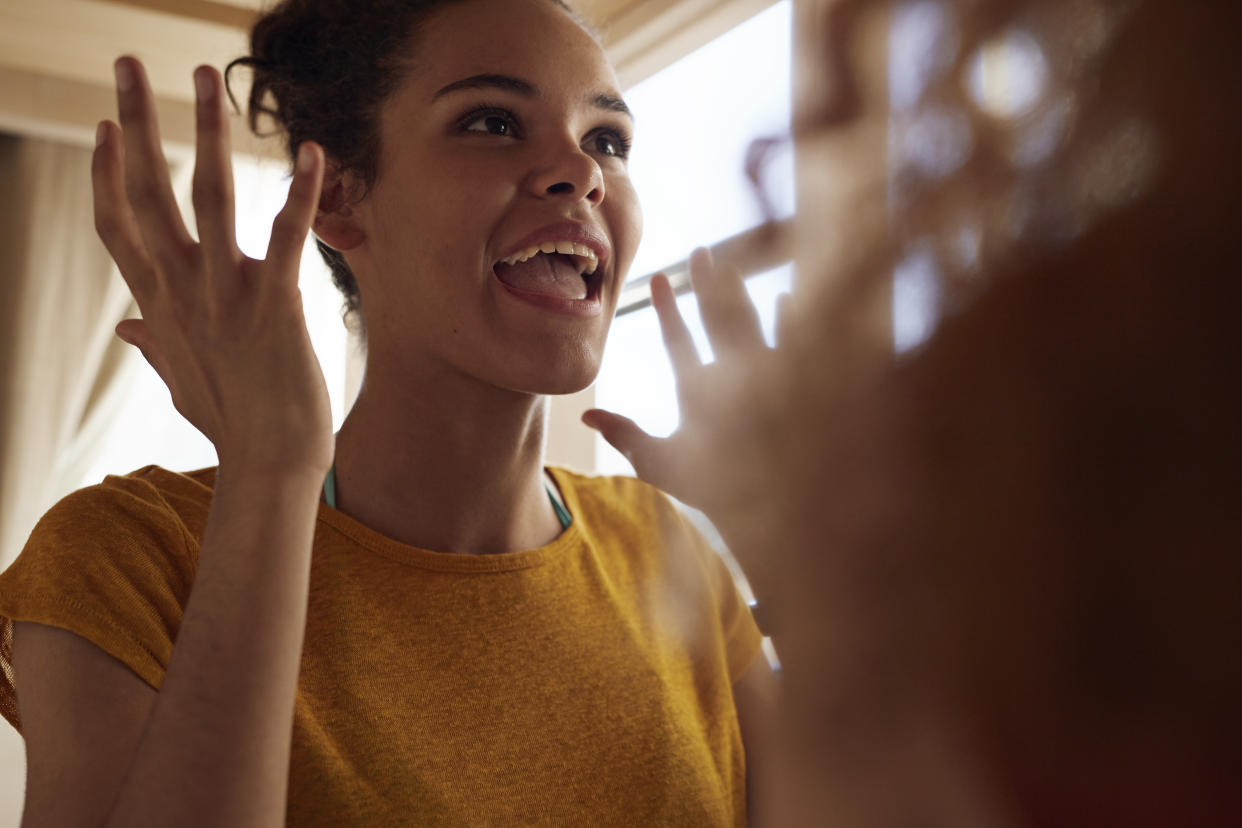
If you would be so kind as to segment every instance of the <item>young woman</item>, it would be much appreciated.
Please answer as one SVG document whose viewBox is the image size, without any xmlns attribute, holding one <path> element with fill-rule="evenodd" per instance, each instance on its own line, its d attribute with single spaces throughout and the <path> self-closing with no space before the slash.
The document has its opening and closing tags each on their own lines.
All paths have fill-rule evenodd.
<svg viewBox="0 0 1242 828">
<path fill-rule="evenodd" d="M 625 168 L 632 122 L 602 48 L 557 0 L 458 0 L 454 2 L 287 0 L 262 19 L 253 33 L 254 108 L 267 100 L 286 135 L 296 170 L 264 261 L 245 258 L 236 247 L 222 76 L 206 66 L 196 71 L 198 138 L 193 193 L 198 242 L 183 227 L 162 161 L 150 87 L 136 59 L 116 62 L 120 124 L 101 123 L 93 170 L 98 230 L 138 300 L 144 318 L 120 323 L 117 335 L 138 347 L 169 387 L 178 410 L 216 445 L 219 467 L 183 475 L 150 467 L 71 495 L 44 517 L 18 562 L 0 578 L 0 614 L 12 628 L 15 686 L 0 685 L 0 706 L 23 731 L 29 753 L 25 825 L 741 824 L 746 820 L 746 781 L 754 772 L 753 730 L 771 686 L 758 631 L 720 562 L 664 495 L 638 480 L 594 478 L 543 466 L 545 395 L 578 391 L 595 378 L 613 310 L 640 235 L 640 211 Z M 356 404 L 334 438 L 324 382 L 308 340 L 296 285 L 300 249 L 312 228 L 367 335 L 367 375 Z M 623 419 L 596 411 L 590 420 L 679 496 L 693 500 L 699 404 L 670 441 L 650 440 Z M 693 272 L 720 350 L 757 347 L 758 330 L 736 273 L 718 272 L 700 252 Z M 664 280 L 652 287 L 673 356 L 701 402 L 712 399 Z"/>
</svg>

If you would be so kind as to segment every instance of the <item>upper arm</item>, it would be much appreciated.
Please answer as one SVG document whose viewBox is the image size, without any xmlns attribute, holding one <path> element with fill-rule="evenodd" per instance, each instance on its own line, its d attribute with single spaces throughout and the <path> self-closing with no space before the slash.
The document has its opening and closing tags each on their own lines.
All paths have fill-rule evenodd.
<svg viewBox="0 0 1242 828">
<path fill-rule="evenodd" d="M 774 756 L 771 748 L 775 715 L 779 689 L 779 678 L 771 667 L 765 654 L 761 652 L 733 686 L 733 695 L 743 742 L 746 768 L 748 816 L 752 824 L 758 824 L 762 815 L 761 792 L 770 789 L 764 782 L 766 773 L 772 772 Z"/>
<path fill-rule="evenodd" d="M 18 702 L 27 755 L 27 782 L 23 828 L 102 824 L 123 781 L 158 693 L 128 667 L 84 638 L 64 630 L 28 621 L 14 624 L 13 661 Z"/>
</svg>

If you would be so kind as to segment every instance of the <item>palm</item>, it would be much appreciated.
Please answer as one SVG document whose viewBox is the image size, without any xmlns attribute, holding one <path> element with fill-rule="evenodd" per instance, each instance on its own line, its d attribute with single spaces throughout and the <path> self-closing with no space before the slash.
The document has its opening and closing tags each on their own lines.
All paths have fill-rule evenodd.
<svg viewBox="0 0 1242 828">
<path fill-rule="evenodd" d="M 109 122 L 101 124 L 93 166 L 96 220 L 99 233 L 138 302 L 144 318 L 122 321 L 116 333 L 140 349 L 168 387 L 176 408 L 214 443 L 222 461 L 235 456 L 250 463 L 306 464 L 326 468 L 332 456 L 331 417 L 325 383 L 309 339 L 296 282 L 300 255 L 317 203 L 323 167 L 322 151 L 309 145 L 303 148 L 286 205 L 274 223 L 266 260 L 244 257 L 236 243 L 229 139 L 219 74 L 205 66 L 196 71 L 198 91 L 194 204 L 200 240 L 192 239 L 177 208 L 160 148 L 153 96 L 142 65 L 130 57 L 117 61 L 120 128 Z"/>
<path fill-rule="evenodd" d="M 676 379 L 681 418 L 679 428 L 667 438 L 653 438 L 627 418 L 601 410 L 589 413 L 587 421 L 630 460 L 640 477 L 686 503 L 698 507 L 716 521 L 758 494 L 764 484 L 763 466 L 768 438 L 774 435 L 766 423 L 774 401 L 763 391 L 772 372 L 774 352 L 766 346 L 757 314 L 735 269 L 715 266 L 706 250 L 696 252 L 691 259 L 691 276 L 705 327 L 716 358 L 711 364 L 702 364 L 668 282 L 661 274 L 652 280 L 652 297 Z"/>
</svg>

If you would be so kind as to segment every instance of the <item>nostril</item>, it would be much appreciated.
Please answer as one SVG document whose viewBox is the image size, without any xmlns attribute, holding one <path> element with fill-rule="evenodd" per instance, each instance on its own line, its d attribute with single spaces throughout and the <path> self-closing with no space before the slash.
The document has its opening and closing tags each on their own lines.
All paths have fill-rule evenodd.
<svg viewBox="0 0 1242 828">
<path fill-rule="evenodd" d="M 574 191 L 574 185 L 568 182 L 562 182 L 552 185 L 547 188 L 547 192 L 552 195 L 565 194 L 572 194 Z"/>
</svg>

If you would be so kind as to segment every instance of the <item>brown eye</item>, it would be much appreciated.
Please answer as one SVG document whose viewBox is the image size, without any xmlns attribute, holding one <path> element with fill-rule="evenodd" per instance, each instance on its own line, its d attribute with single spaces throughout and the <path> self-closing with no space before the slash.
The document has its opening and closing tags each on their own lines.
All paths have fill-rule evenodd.
<svg viewBox="0 0 1242 828">
<path fill-rule="evenodd" d="M 606 156 L 621 158 L 629 157 L 630 142 L 621 136 L 613 132 L 603 132 L 596 135 L 593 139 L 596 151 Z"/>
<path fill-rule="evenodd" d="M 502 116 L 496 115 L 487 115 L 475 119 L 465 126 L 465 130 L 472 132 L 484 132 L 488 134 L 503 136 L 512 135 L 514 130 L 510 121 Z"/>
</svg>

